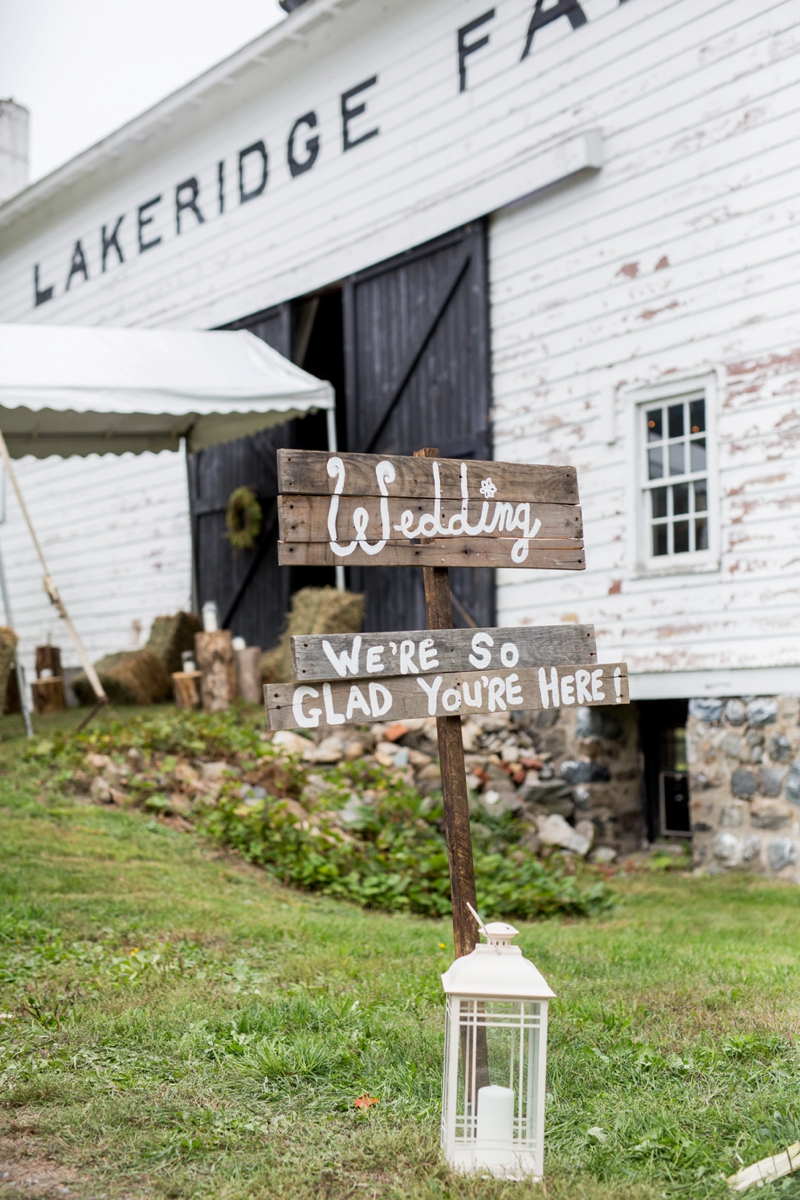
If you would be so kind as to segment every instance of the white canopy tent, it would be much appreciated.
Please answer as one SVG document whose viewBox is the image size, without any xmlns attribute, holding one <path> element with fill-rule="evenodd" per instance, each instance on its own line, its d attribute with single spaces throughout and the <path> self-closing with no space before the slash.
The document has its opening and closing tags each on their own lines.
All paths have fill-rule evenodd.
<svg viewBox="0 0 800 1200">
<path fill-rule="evenodd" d="M 45 590 L 69 628 L 83 666 L 101 703 L 106 698 L 48 570 L 10 460 L 28 455 L 39 457 L 178 450 L 182 440 L 188 453 L 259 432 L 274 425 L 319 410 L 327 410 L 329 449 L 336 449 L 333 386 L 310 375 L 247 331 L 176 331 L 0 324 L 0 452 L 42 565 Z M 0 560 L 0 573 L 7 620 L 13 622 Z"/>
</svg>

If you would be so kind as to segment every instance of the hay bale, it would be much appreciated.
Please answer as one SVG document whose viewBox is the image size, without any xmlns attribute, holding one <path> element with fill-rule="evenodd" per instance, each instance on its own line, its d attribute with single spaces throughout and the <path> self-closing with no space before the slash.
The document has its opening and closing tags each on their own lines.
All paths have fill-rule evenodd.
<svg viewBox="0 0 800 1200">
<path fill-rule="evenodd" d="M 185 651 L 194 651 L 194 634 L 202 630 L 202 623 L 197 614 L 180 611 L 173 615 L 155 617 L 145 648 L 158 656 L 170 677 L 173 673 L 181 672 L 183 668 L 181 654 Z"/>
<path fill-rule="evenodd" d="M 292 681 L 293 675 L 289 639 L 294 636 L 318 635 L 336 633 L 356 633 L 361 629 L 364 613 L 364 595 L 340 591 L 332 587 L 315 588 L 308 587 L 295 592 L 291 599 L 291 609 L 287 617 L 285 630 L 277 647 L 264 653 L 261 657 L 261 683 Z"/>
<path fill-rule="evenodd" d="M 172 690 L 170 677 L 160 658 L 151 650 L 146 648 L 133 652 L 123 652 L 105 656 L 94 664 L 101 683 L 110 701 L 116 704 L 148 704 L 161 702 L 170 698 Z M 72 686 L 80 703 L 86 705 L 95 703 L 95 695 L 87 676 L 81 671 L 72 681 Z"/>
<path fill-rule="evenodd" d="M 12 673 L 12 669 L 15 659 L 16 649 L 18 641 L 17 636 L 11 628 L 3 626 L 0 629 L 0 696 L 3 701 L 2 708 L 5 709 L 9 682 Z"/>
</svg>

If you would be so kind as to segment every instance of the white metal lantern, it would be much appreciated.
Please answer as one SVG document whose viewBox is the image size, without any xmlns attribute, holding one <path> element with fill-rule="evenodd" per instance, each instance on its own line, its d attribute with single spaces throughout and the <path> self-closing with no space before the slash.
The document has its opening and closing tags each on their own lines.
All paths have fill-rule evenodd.
<svg viewBox="0 0 800 1200">
<path fill-rule="evenodd" d="M 449 1164 L 460 1171 L 477 1171 L 510 1178 L 542 1177 L 543 1157 L 547 1019 L 548 1001 L 555 995 L 535 966 L 510 941 L 519 931 L 503 922 L 484 924 L 471 909 L 488 941 L 454 962 L 441 978 L 447 998 L 441 1141 Z"/>
</svg>

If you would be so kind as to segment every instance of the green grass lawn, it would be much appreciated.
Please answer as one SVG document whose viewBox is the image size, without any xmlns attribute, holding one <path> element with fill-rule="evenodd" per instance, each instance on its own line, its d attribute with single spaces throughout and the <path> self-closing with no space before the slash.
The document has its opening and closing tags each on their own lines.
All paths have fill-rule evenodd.
<svg viewBox="0 0 800 1200">
<path fill-rule="evenodd" d="M 444 1007 L 438 975 L 452 958 L 450 922 L 365 912 L 350 905 L 282 889 L 258 871 L 190 834 L 173 831 L 140 812 L 90 806 L 61 791 L 51 769 L 23 760 L 18 717 L 0 720 L 0 1190 L 19 1196 L 143 1197 L 432 1198 L 723 1196 L 725 1176 L 800 1137 L 800 1064 L 798 1058 L 800 891 L 753 878 L 644 875 L 616 880 L 617 908 L 601 919 L 528 923 L 517 940 L 559 994 L 552 1010 L 548 1083 L 546 1186 L 453 1177 L 437 1148 Z M 759 1194 L 800 1196 L 800 1179 L 791 1177 Z M 366 1091 L 381 1102 L 363 1113 L 354 1103 Z M 72 712 L 39 728 L 76 723 Z"/>
</svg>

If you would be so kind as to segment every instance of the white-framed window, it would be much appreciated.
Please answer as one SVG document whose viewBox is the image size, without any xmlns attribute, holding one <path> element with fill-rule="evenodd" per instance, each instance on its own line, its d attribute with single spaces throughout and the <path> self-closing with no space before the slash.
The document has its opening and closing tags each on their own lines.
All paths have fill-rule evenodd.
<svg viewBox="0 0 800 1200">
<path fill-rule="evenodd" d="M 676 573 L 715 569 L 719 562 L 716 462 L 714 431 L 715 382 L 708 378 L 637 389 L 633 396 L 634 444 L 636 456 L 636 566 L 640 573 Z"/>
</svg>

